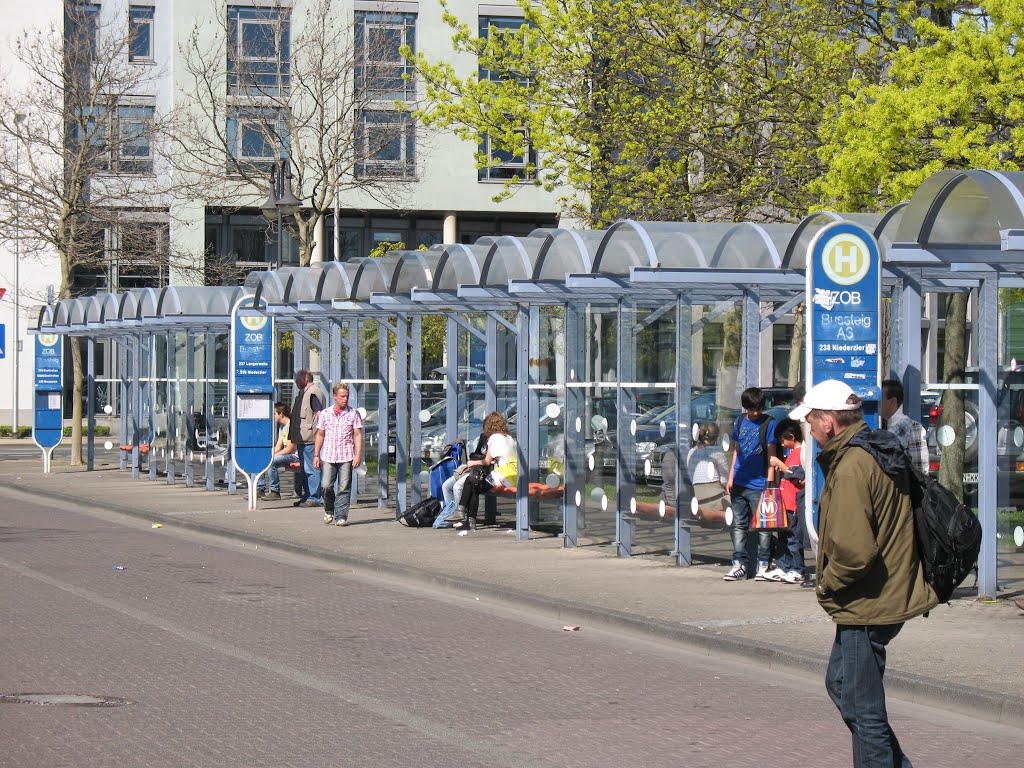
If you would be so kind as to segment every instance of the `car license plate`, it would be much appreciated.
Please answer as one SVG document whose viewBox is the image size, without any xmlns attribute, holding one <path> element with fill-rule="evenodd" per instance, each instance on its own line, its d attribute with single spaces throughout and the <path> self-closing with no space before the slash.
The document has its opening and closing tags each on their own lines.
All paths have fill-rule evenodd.
<svg viewBox="0 0 1024 768">
<path fill-rule="evenodd" d="M 396 451 L 396 446 L 392 445 L 388 445 L 387 452 L 390 455 L 395 455 Z"/>
<path fill-rule="evenodd" d="M 616 461 L 614 458 L 610 459 L 607 458 L 603 460 L 603 466 L 606 468 L 611 468 L 616 466 Z"/>
<path fill-rule="evenodd" d="M 662 471 L 660 467 L 652 467 L 649 473 L 649 477 L 662 477 Z"/>
<path fill-rule="evenodd" d="M 967 484 L 978 484 L 978 473 L 964 473 L 963 478 L 963 482 Z"/>
</svg>

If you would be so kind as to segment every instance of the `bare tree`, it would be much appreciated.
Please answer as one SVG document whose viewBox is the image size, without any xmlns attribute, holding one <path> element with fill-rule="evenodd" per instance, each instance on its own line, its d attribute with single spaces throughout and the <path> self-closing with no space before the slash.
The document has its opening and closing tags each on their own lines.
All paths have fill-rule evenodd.
<svg viewBox="0 0 1024 768">
<path fill-rule="evenodd" d="M 351 6 L 334 0 L 297 0 L 293 3 L 255 8 L 214 4 L 210 15 L 197 21 L 181 50 L 183 88 L 193 97 L 179 112 L 174 134 L 174 166 L 191 197 L 225 209 L 260 205 L 267 197 L 272 169 L 282 161 L 294 176 L 295 192 L 304 205 L 288 224 L 297 233 L 301 266 L 309 265 L 317 224 L 343 194 L 357 193 L 388 208 L 400 207 L 393 180 L 415 177 L 412 136 L 414 125 L 405 105 L 414 101 L 415 85 L 400 51 L 406 43 L 400 14 L 392 15 L 392 24 L 351 25 Z"/>
<path fill-rule="evenodd" d="M 22 258 L 59 259 L 58 300 L 72 296 L 81 277 L 109 273 L 121 253 L 127 274 L 129 261 L 165 271 L 171 267 L 164 237 L 162 253 L 140 252 L 136 239 L 161 214 L 160 178 L 155 165 L 162 127 L 151 95 L 155 69 L 130 63 L 131 30 L 126 19 L 107 25 L 100 20 L 96 7 L 65 1 L 63 22 L 23 32 L 14 41 L 12 54 L 27 77 L 21 87 L 13 86 L 11 77 L 0 77 L 0 161 L 0 239 L 18 239 Z M 82 357 L 77 338 L 73 338 L 72 463 L 81 462 Z M 165 212 L 156 227 L 167 229 Z"/>
</svg>

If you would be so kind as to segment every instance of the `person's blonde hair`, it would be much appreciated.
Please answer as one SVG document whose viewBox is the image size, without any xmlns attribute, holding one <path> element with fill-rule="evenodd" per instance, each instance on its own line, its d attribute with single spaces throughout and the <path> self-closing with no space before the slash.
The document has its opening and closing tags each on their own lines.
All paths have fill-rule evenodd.
<svg viewBox="0 0 1024 768">
<path fill-rule="evenodd" d="M 483 432 L 488 435 L 497 434 L 509 435 L 506 418 L 500 413 L 495 411 L 487 415 L 483 422 Z"/>
</svg>

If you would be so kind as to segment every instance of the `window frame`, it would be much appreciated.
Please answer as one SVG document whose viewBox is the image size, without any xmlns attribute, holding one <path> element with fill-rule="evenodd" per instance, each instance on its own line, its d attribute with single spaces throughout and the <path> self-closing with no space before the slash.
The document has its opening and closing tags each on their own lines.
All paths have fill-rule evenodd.
<svg viewBox="0 0 1024 768">
<path fill-rule="evenodd" d="M 148 64 L 155 62 L 154 51 L 155 11 L 154 6 L 140 5 L 129 5 L 129 34 L 128 61 L 135 64 Z M 137 32 L 144 27 L 148 28 L 148 49 L 146 54 L 136 54 L 134 50 Z"/>
<path fill-rule="evenodd" d="M 415 68 L 407 62 L 400 52 L 402 47 L 409 47 L 412 53 L 416 52 L 417 13 L 361 11 L 355 12 L 355 78 L 356 90 L 370 100 L 395 101 L 412 101 L 416 99 Z M 379 49 L 367 47 L 373 36 L 373 30 L 398 30 L 400 39 L 394 59 L 368 59 L 369 55 Z M 388 67 L 396 70 L 396 75 L 380 76 Z M 392 79 L 401 86 L 392 88 L 387 87 Z M 384 80 L 380 85 L 374 86 L 374 79 Z"/>
<path fill-rule="evenodd" d="M 356 175 L 360 178 L 385 178 L 395 180 L 416 180 L 416 154 L 415 150 L 416 128 L 415 123 L 409 113 L 391 108 L 360 110 L 356 138 L 359 160 L 356 164 Z M 373 150 L 371 143 L 371 133 L 367 126 L 393 126 L 397 128 L 392 139 Z M 395 160 L 378 159 L 377 156 L 393 141 L 399 141 L 399 158 Z M 387 121 L 373 118 L 382 116 L 392 116 L 391 120 Z"/>
<path fill-rule="evenodd" d="M 537 178 L 537 154 L 529 139 L 527 127 L 523 127 L 515 130 L 523 135 L 523 149 L 518 162 L 515 159 L 494 163 L 496 153 L 508 152 L 505 150 L 497 150 L 492 146 L 490 134 L 485 132 L 480 135 L 480 152 L 488 159 L 488 165 L 478 169 L 478 181 L 493 182 L 505 183 L 516 177 L 519 182 L 531 182 Z"/>
<path fill-rule="evenodd" d="M 227 9 L 228 23 L 228 37 L 226 49 L 227 93 L 233 96 L 267 96 L 278 97 L 287 95 L 290 87 L 290 14 L 288 8 L 267 8 L 256 6 L 228 5 Z M 262 56 L 245 55 L 245 29 L 251 26 L 270 27 L 275 51 L 272 55 Z"/>
<path fill-rule="evenodd" d="M 229 109 L 227 119 L 228 157 L 226 161 L 228 176 L 238 176 L 244 173 L 253 173 L 268 174 L 274 164 L 288 155 L 288 145 L 286 125 L 283 110 L 268 108 L 252 108 L 236 107 Z M 252 130 L 251 126 L 256 126 L 262 140 L 270 146 L 271 154 L 254 156 L 244 154 L 246 130 Z"/>
</svg>

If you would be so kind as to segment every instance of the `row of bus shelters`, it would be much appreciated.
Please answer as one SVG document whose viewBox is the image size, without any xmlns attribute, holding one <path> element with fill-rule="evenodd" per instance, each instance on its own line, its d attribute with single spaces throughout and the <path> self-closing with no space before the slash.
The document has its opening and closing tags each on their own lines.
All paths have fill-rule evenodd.
<svg viewBox="0 0 1024 768">
<path fill-rule="evenodd" d="M 196 391 L 200 391 L 205 429 L 216 419 L 212 385 L 222 368 L 230 308 L 241 292 L 251 296 L 251 305 L 277 321 L 281 371 L 310 366 L 325 390 L 338 379 L 352 382 L 352 404 L 365 409 L 370 473 L 358 481 L 357 495 L 402 509 L 428 492 L 428 468 L 448 441 L 475 439 L 486 412 L 504 413 L 519 441 L 519 473 L 513 500 L 489 499 L 511 513 L 518 539 L 544 530 L 563 536 L 566 546 L 610 545 L 621 555 L 670 554 L 678 564 L 727 558 L 731 547 L 721 525 L 694 514 L 685 465 L 697 423 L 714 422 L 726 449 L 743 388 L 766 384 L 765 358 L 782 358 L 801 337 L 792 319 L 805 302 L 807 248 L 817 233 L 834 221 L 851 220 L 875 233 L 883 251 L 883 291 L 888 309 L 886 368 L 906 384 L 908 416 L 928 422 L 935 471 L 955 455 L 986 533 L 977 583 L 980 594 L 995 595 L 997 566 L 1009 574 L 1024 565 L 1017 534 L 1024 502 L 1024 404 L 1016 393 L 1015 362 L 1006 358 L 1008 327 L 999 308 L 1024 277 L 1024 173 L 943 172 L 926 181 L 910 201 L 882 215 L 815 213 L 794 224 L 621 221 L 603 231 L 538 230 L 525 237 L 497 237 L 372 258 L 250 274 L 242 288 L 180 288 L 73 299 L 42 309 L 36 331 L 116 342 L 120 357 L 122 466 L 139 475 L 139 447 L 157 438 L 156 415 L 167 413 L 162 461 L 168 482 L 175 481 L 174 457 L 186 456 L 181 435 L 195 434 Z M 943 345 L 941 318 L 931 321 L 938 333 L 922 338 L 925 307 L 953 293 L 970 294 L 966 373 L 948 381 L 922 374 L 922 356 L 929 344 Z M 969 419 L 963 424 L 948 424 L 931 408 L 933 396 L 965 399 Z M 202 435 L 208 488 L 214 488 L 210 434 Z M 288 403 L 292 387 L 282 375 L 278 397 Z M 784 415 L 789 402 L 780 397 L 774 415 Z M 179 458 L 191 484 L 191 462 Z"/>
</svg>

